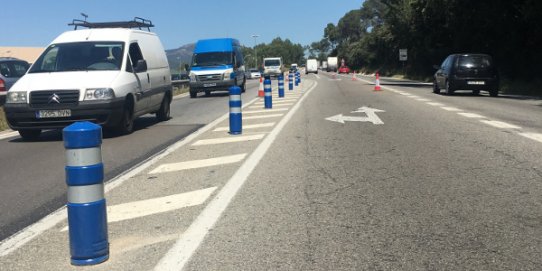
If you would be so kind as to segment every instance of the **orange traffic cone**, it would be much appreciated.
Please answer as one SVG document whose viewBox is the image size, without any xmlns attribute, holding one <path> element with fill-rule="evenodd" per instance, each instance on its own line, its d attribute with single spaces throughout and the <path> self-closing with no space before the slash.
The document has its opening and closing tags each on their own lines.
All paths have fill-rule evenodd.
<svg viewBox="0 0 542 271">
<path fill-rule="evenodd" d="M 260 83 L 258 93 L 258 97 L 264 97 L 263 81 L 261 76 L 260 78 Z"/>
<path fill-rule="evenodd" d="M 355 70 L 352 74 L 352 81 L 357 81 L 356 73 Z"/>
<path fill-rule="evenodd" d="M 379 91 L 381 90 L 379 77 L 379 73 L 377 71 L 376 75 L 376 79 L 374 91 Z"/>
</svg>

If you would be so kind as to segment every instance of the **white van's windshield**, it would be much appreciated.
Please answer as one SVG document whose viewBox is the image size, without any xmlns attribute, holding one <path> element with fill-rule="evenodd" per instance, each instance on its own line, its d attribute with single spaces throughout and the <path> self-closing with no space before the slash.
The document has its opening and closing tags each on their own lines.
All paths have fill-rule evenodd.
<svg viewBox="0 0 542 271">
<path fill-rule="evenodd" d="M 78 42 L 74 43 L 70 43 L 54 44 L 48 47 L 32 67 L 28 73 L 56 72 L 77 71 L 104 70 L 120 70 L 123 61 L 124 43 L 120 42 Z"/>
<path fill-rule="evenodd" d="M 191 67 L 204 66 L 216 66 L 231 65 L 233 61 L 232 60 L 232 53 L 230 52 L 211 52 L 209 53 L 204 53 L 194 54 L 193 56 L 192 63 Z"/>
</svg>

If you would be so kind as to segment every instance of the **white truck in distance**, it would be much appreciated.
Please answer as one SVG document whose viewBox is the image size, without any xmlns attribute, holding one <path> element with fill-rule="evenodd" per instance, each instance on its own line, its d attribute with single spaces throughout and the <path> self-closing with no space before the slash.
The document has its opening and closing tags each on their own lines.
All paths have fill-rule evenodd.
<svg viewBox="0 0 542 271">
<path fill-rule="evenodd" d="M 328 57 L 327 62 L 327 69 L 326 67 L 327 72 L 334 71 L 332 72 L 337 72 L 338 68 L 338 58 L 336 57 Z"/>
</svg>

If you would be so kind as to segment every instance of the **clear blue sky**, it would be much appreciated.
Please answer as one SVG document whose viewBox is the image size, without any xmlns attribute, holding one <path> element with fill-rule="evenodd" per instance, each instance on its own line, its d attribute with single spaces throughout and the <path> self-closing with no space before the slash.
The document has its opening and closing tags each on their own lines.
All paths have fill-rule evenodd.
<svg viewBox="0 0 542 271">
<path fill-rule="evenodd" d="M 74 29 L 66 25 L 74 19 L 82 19 L 81 12 L 86 13 L 90 22 L 131 20 L 135 16 L 151 20 L 156 27 L 151 30 L 157 33 L 166 49 L 172 49 L 205 38 L 229 37 L 238 38 L 243 45 L 252 47 L 254 43 L 253 33 L 259 35 L 257 43 L 268 43 L 275 38 L 289 39 L 293 42 L 307 45 L 322 38 L 325 26 L 329 23 L 337 24 L 338 20 L 348 11 L 361 7 L 363 0 L 280 0 L 270 1 L 226 0 L 131 0 L 12 0 L 1 2 L 3 28 L 0 32 L 0 46 L 33 47 L 46 47 L 59 33 Z"/>
</svg>

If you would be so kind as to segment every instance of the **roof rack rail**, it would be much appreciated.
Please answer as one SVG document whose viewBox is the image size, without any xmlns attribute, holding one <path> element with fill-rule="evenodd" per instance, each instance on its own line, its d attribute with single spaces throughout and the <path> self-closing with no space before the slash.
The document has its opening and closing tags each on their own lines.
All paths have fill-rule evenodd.
<svg viewBox="0 0 542 271">
<path fill-rule="evenodd" d="M 154 27 L 151 21 L 138 17 L 133 17 L 135 18 L 131 21 L 107 22 L 94 23 L 76 19 L 74 19 L 67 25 L 74 26 L 74 30 L 77 30 L 78 27 L 95 28 L 138 28 L 142 31 L 142 28 L 146 28 L 150 33 L 150 27 Z"/>
</svg>

